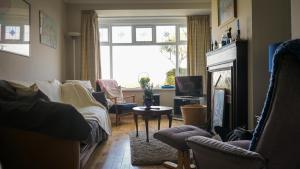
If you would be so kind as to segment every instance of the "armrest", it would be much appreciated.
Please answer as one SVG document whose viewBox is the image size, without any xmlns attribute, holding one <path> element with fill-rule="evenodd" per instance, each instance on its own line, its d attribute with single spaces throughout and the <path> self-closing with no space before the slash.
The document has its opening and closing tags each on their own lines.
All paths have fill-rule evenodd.
<svg viewBox="0 0 300 169">
<path fill-rule="evenodd" d="M 250 151 L 222 142 L 212 139 L 200 136 L 189 137 L 186 141 L 189 147 L 191 147 L 195 156 L 197 166 L 201 166 L 201 168 L 210 169 L 224 168 L 229 169 L 261 169 L 265 168 L 265 161 L 261 155 L 255 152 Z"/>
<path fill-rule="evenodd" d="M 126 96 L 122 97 L 125 99 L 130 98 L 132 98 L 132 101 L 134 104 L 135 100 L 135 95 L 129 95 L 131 96 Z"/>
</svg>

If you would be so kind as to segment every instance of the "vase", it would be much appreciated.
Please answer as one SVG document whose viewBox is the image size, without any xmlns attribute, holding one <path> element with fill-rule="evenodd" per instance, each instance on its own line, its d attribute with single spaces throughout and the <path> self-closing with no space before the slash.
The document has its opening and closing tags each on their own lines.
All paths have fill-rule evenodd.
<svg viewBox="0 0 300 169">
<path fill-rule="evenodd" d="M 149 107 L 150 109 L 153 104 L 153 100 L 150 98 L 146 98 L 148 99 L 144 99 L 144 105 L 147 106 L 145 107 L 149 109 Z"/>
</svg>

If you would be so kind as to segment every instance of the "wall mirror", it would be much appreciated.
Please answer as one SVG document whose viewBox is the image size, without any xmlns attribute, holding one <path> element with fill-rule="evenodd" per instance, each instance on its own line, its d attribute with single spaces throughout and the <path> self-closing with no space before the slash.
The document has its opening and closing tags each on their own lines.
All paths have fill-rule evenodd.
<svg viewBox="0 0 300 169">
<path fill-rule="evenodd" d="M 23 0 L 1 0 L 0 5 L 0 52 L 7 52 L 19 55 L 26 56 L 30 57 L 30 5 L 27 1 Z"/>
</svg>

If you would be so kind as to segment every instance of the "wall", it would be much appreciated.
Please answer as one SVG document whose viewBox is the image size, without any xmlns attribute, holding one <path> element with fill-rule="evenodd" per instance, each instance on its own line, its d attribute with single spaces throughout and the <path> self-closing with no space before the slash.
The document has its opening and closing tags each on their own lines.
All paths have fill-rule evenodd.
<svg viewBox="0 0 300 169">
<path fill-rule="evenodd" d="M 253 66 L 253 82 L 252 80 L 253 88 L 253 106 L 253 112 L 252 110 L 253 115 L 260 114 L 261 110 L 262 110 L 267 90 L 269 82 L 268 61 L 268 45 L 271 43 L 283 41 L 287 40 L 291 38 L 291 20 L 290 1 L 282 0 L 254 0 L 252 4 L 252 12 L 253 16 L 252 25 L 252 41 L 253 49 L 252 47 L 253 56 L 252 54 Z"/>
<path fill-rule="evenodd" d="M 300 38 L 300 18 L 299 20 L 300 12 L 300 1 L 298 0 L 291 0 L 291 18 L 292 34 L 292 38 Z"/>
<path fill-rule="evenodd" d="M 280 0 L 267 0 L 263 1 L 259 0 L 237 0 L 237 18 L 239 19 L 241 28 L 241 39 L 248 39 L 248 113 L 248 120 L 249 128 L 253 128 L 255 124 L 255 115 L 259 114 L 262 109 L 268 85 L 268 80 L 269 76 L 267 59 L 268 53 L 268 44 L 275 42 L 287 40 L 291 37 L 290 1 Z M 235 20 L 227 25 L 219 27 L 218 24 L 218 11 L 217 0 L 212 0 L 212 38 L 219 41 L 226 28 L 232 27 L 234 33 L 236 22 Z M 281 12 L 278 12 L 279 8 Z"/>
<path fill-rule="evenodd" d="M 62 0 L 28 0 L 31 5 L 31 35 L 30 33 L 31 45 L 30 50 L 31 56 L 27 57 L 6 53 L 0 51 L 0 79 L 23 80 L 27 81 L 34 80 L 49 80 L 53 79 L 64 80 L 65 72 L 63 68 L 64 67 L 65 45 L 64 39 L 65 29 L 65 5 Z M 57 24 L 58 42 L 56 49 L 51 48 L 44 45 L 40 44 L 39 35 L 39 10 L 43 11 L 50 16 L 55 20 Z"/>
<path fill-rule="evenodd" d="M 173 102 L 173 98 L 175 95 L 175 90 L 173 89 L 155 89 L 153 90 L 154 94 L 160 94 L 160 105 L 166 106 L 173 107 L 174 103 Z M 125 96 L 135 95 L 136 97 L 136 103 L 139 105 L 143 105 L 143 94 L 144 96 L 143 90 L 136 89 L 130 89 L 126 90 L 123 90 L 124 97 Z"/>
</svg>

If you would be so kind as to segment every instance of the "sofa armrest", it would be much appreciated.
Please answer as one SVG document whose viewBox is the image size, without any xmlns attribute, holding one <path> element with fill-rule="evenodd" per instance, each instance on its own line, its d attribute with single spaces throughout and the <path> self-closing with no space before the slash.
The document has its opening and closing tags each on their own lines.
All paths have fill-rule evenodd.
<svg viewBox="0 0 300 169">
<path fill-rule="evenodd" d="M 75 141 L 63 139 L 54 138 L 46 135 L 28 131 L 10 128 L 6 128 L 0 127 L 0 132 L 1 136 L 0 143 L 0 158 L 1 164 L 3 168 L 28 168 L 32 169 L 36 168 L 49 169 L 80 169 L 80 145 L 79 141 Z"/>
<path fill-rule="evenodd" d="M 189 137 L 186 141 L 188 145 L 193 151 L 195 158 L 197 166 L 201 166 L 201 168 L 210 169 L 224 168 L 229 169 L 261 169 L 265 168 L 265 161 L 261 155 L 255 152 L 250 151 L 222 142 L 212 139 L 200 136 Z"/>
</svg>

